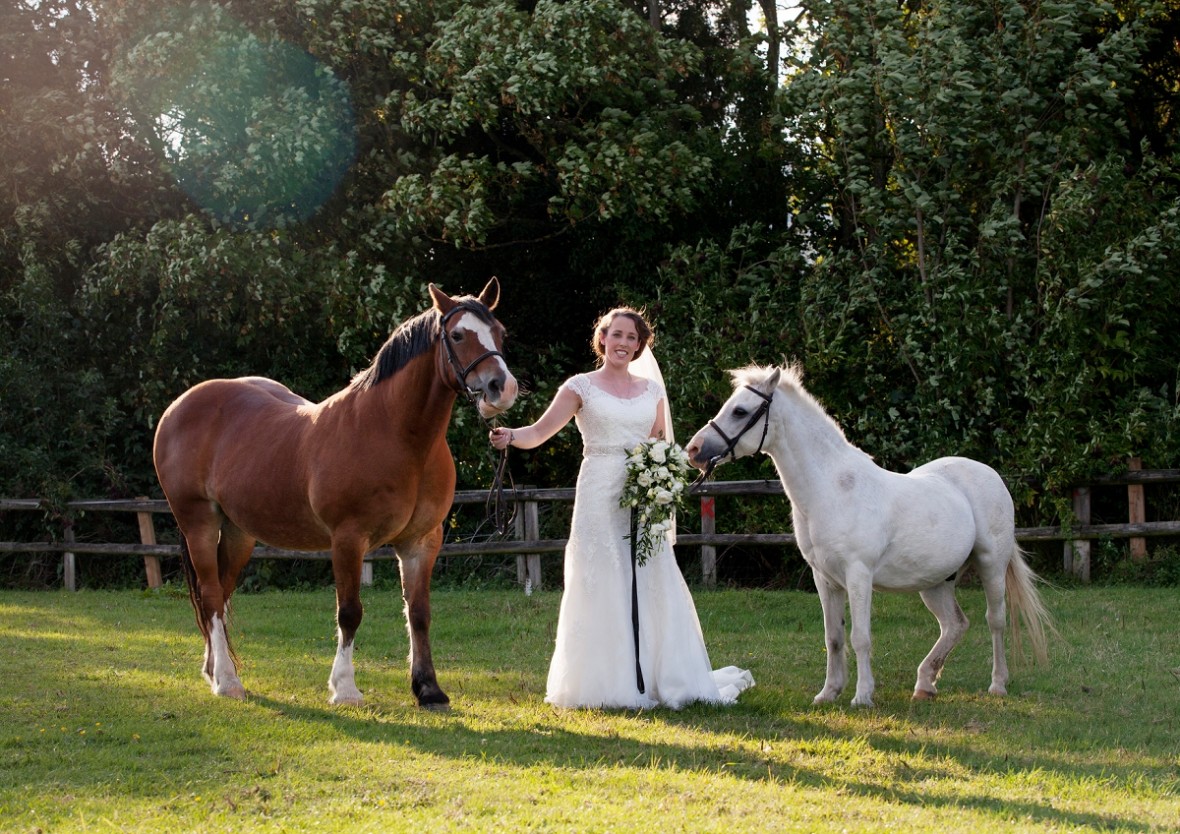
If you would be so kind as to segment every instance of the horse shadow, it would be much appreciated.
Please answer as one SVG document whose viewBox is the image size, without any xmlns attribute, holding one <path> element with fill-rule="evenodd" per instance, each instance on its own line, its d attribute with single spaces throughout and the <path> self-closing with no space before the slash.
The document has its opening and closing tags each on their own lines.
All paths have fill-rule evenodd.
<svg viewBox="0 0 1180 834">
<path fill-rule="evenodd" d="M 391 708 L 379 705 L 343 708 L 280 701 L 266 695 L 250 693 L 246 702 L 288 720 L 308 725 L 325 724 L 361 743 L 390 743 L 392 739 L 428 756 L 455 759 L 486 759 L 510 766 L 590 771 L 613 766 L 644 766 L 650 769 L 701 773 L 822 790 L 850 792 L 857 796 L 923 808 L 977 809 L 995 814 L 1001 807 L 995 796 L 983 792 L 942 797 L 908 786 L 947 776 L 951 765 L 936 764 L 946 760 L 1003 778 L 1015 770 L 1061 772 L 1068 777 L 1074 768 L 1061 759 L 1046 767 L 1044 754 L 983 765 L 966 764 L 979 754 L 966 745 L 942 742 L 935 746 L 925 737 L 902 742 L 888 732 L 871 729 L 877 720 L 872 713 L 852 713 L 846 729 L 835 731 L 815 715 L 841 707 L 820 707 L 789 714 L 755 705 L 729 707 L 731 719 L 717 729 L 717 744 L 703 751 L 700 747 L 629 737 L 612 728 L 601 731 L 571 729 L 562 711 L 554 709 L 550 716 L 516 728 L 477 727 L 481 715 L 459 703 L 444 711 L 425 712 L 415 707 Z M 831 757 L 832 740 L 853 741 L 900 756 L 904 772 L 900 787 L 886 786 L 853 775 L 833 779 L 829 766 L 808 765 L 805 760 Z M 1151 831 L 1152 825 L 1116 814 L 1080 813 L 1057 808 L 1046 797 L 1043 801 L 1002 802 L 1005 817 L 1038 824 L 1099 830 Z M 589 711 L 612 717 L 627 715 L 636 725 L 657 722 L 699 731 L 704 720 L 717 727 L 716 707 L 697 705 L 678 711 L 629 712 L 618 710 Z M 773 724 L 777 732 L 754 749 L 732 743 L 749 717 Z M 787 744 L 797 748 L 790 763 L 772 755 L 773 749 Z M 725 750 L 724 770 L 718 770 L 716 749 Z M 933 763 L 908 765 L 907 760 Z"/>
</svg>

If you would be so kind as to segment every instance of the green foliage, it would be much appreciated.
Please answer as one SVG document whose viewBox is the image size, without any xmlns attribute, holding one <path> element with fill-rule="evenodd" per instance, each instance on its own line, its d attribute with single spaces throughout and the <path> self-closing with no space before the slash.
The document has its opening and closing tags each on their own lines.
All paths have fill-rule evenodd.
<svg viewBox="0 0 1180 834">
<path fill-rule="evenodd" d="M 1144 587 L 1173 588 L 1180 587 L 1180 550 L 1174 544 L 1150 548 L 1146 558 L 1139 561 L 1131 560 L 1125 546 L 1110 539 L 1102 539 L 1095 543 L 1091 556 L 1091 573 L 1100 577 L 1103 584 L 1114 586 L 1121 585 Z"/>
<path fill-rule="evenodd" d="M 56 301 L 50 268 L 37 260 L 30 245 L 25 252 L 25 270 L 21 281 L 0 294 L 7 313 L 0 322 L 0 481 L 8 495 L 47 497 L 60 502 L 72 496 L 75 481 L 109 487 L 119 465 L 106 446 L 107 434 L 118 421 L 117 406 L 104 387 L 102 374 L 92 367 L 62 362 L 63 356 L 69 356 L 78 339 L 79 322 Z"/>
<path fill-rule="evenodd" d="M 673 213 L 691 208 L 711 163 L 688 144 L 698 114 L 690 105 L 677 101 L 671 83 L 693 72 L 700 57 L 690 44 L 663 38 L 631 10 L 603 0 L 543 1 L 527 12 L 508 2 L 466 3 L 444 22 L 425 56 L 421 85 L 403 94 L 403 124 L 438 150 L 427 171 L 401 177 L 387 196 L 392 207 L 403 216 L 407 228 L 459 246 L 504 239 L 504 221 L 521 216 L 555 234 L 588 219 L 606 220 L 637 215 L 656 223 L 666 222 Z"/>
<path fill-rule="evenodd" d="M 149 141 L 162 150 L 178 185 L 218 223 L 254 228 L 280 227 L 312 216 L 333 193 L 356 154 L 354 115 L 347 86 L 302 49 L 281 39 L 273 30 L 255 34 L 232 16 L 228 6 L 212 5 L 165 6 L 155 24 L 159 31 L 148 34 L 127 51 L 116 72 L 120 87 L 135 112 L 143 115 L 140 127 L 154 134 Z"/>
</svg>

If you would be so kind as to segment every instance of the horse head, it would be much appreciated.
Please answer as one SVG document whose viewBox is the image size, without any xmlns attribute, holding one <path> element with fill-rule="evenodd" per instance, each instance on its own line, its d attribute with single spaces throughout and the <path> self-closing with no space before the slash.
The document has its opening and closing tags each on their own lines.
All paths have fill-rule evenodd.
<svg viewBox="0 0 1180 834">
<path fill-rule="evenodd" d="M 703 472 L 702 479 L 709 477 L 716 466 L 730 459 L 736 459 L 761 452 L 770 427 L 770 409 L 782 370 L 751 367 L 730 372 L 733 379 L 734 392 L 714 417 L 693 436 L 686 448 L 692 464 Z"/>
<path fill-rule="evenodd" d="M 452 298 L 433 284 L 429 285 L 434 307 L 440 314 L 440 338 L 445 354 L 446 375 L 454 388 L 474 401 L 482 417 L 489 419 L 505 411 L 514 404 L 518 391 L 517 381 L 509 369 L 502 353 L 505 330 L 492 313 L 499 300 L 499 282 L 494 276 L 477 298 L 469 296 Z"/>
</svg>

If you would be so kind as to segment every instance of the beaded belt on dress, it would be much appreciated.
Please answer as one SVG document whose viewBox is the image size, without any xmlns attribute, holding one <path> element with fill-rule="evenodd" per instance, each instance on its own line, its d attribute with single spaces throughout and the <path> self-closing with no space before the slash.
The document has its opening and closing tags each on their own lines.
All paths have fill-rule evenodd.
<svg viewBox="0 0 1180 834">
<path fill-rule="evenodd" d="M 626 449 L 621 446 L 605 445 L 586 445 L 583 450 L 583 457 L 602 456 L 625 456 L 627 453 Z"/>
</svg>

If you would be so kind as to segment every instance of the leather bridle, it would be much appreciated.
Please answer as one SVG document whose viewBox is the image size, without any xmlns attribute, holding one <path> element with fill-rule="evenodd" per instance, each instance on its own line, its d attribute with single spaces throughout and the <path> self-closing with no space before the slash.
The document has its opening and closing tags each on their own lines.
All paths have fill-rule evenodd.
<svg viewBox="0 0 1180 834">
<path fill-rule="evenodd" d="M 774 392 L 766 394 L 749 385 L 744 387 L 762 399 L 762 403 L 758 406 L 750 416 L 746 424 L 734 437 L 730 438 L 713 419 L 709 420 L 707 426 L 716 431 L 727 444 L 722 452 L 710 458 L 705 469 L 695 483 L 701 483 L 709 479 L 717 465 L 727 457 L 734 456 L 735 448 L 738 442 L 756 425 L 759 420 L 763 420 L 763 426 L 761 438 L 755 454 L 761 452 L 767 435 L 769 424 L 769 409 L 773 400 Z"/>
<path fill-rule="evenodd" d="M 439 337 L 445 346 L 446 357 L 458 384 L 457 393 L 463 394 L 473 405 L 477 404 L 477 397 L 467 382 L 467 377 L 475 367 L 487 359 L 497 356 L 507 361 L 499 350 L 487 350 L 465 366 L 460 362 L 446 329 L 447 324 L 452 317 L 461 312 L 470 311 L 466 307 L 458 306 L 441 316 Z"/>
<path fill-rule="evenodd" d="M 471 310 L 462 306 L 457 306 L 441 316 L 439 337 L 445 347 L 446 357 L 458 384 L 457 393 L 462 394 L 475 409 L 477 417 L 487 428 L 492 425 L 478 410 L 479 397 L 467 383 L 467 377 L 475 367 L 487 359 L 499 356 L 508 365 L 502 352 L 494 349 L 485 351 L 464 367 L 456 353 L 446 328 L 450 319 L 458 313 Z M 512 519 L 505 491 L 505 480 L 512 481 L 507 469 L 508 451 L 506 447 L 500 453 L 494 469 L 493 482 L 489 489 L 488 506 L 489 516 L 498 534 L 504 535 Z"/>
</svg>

